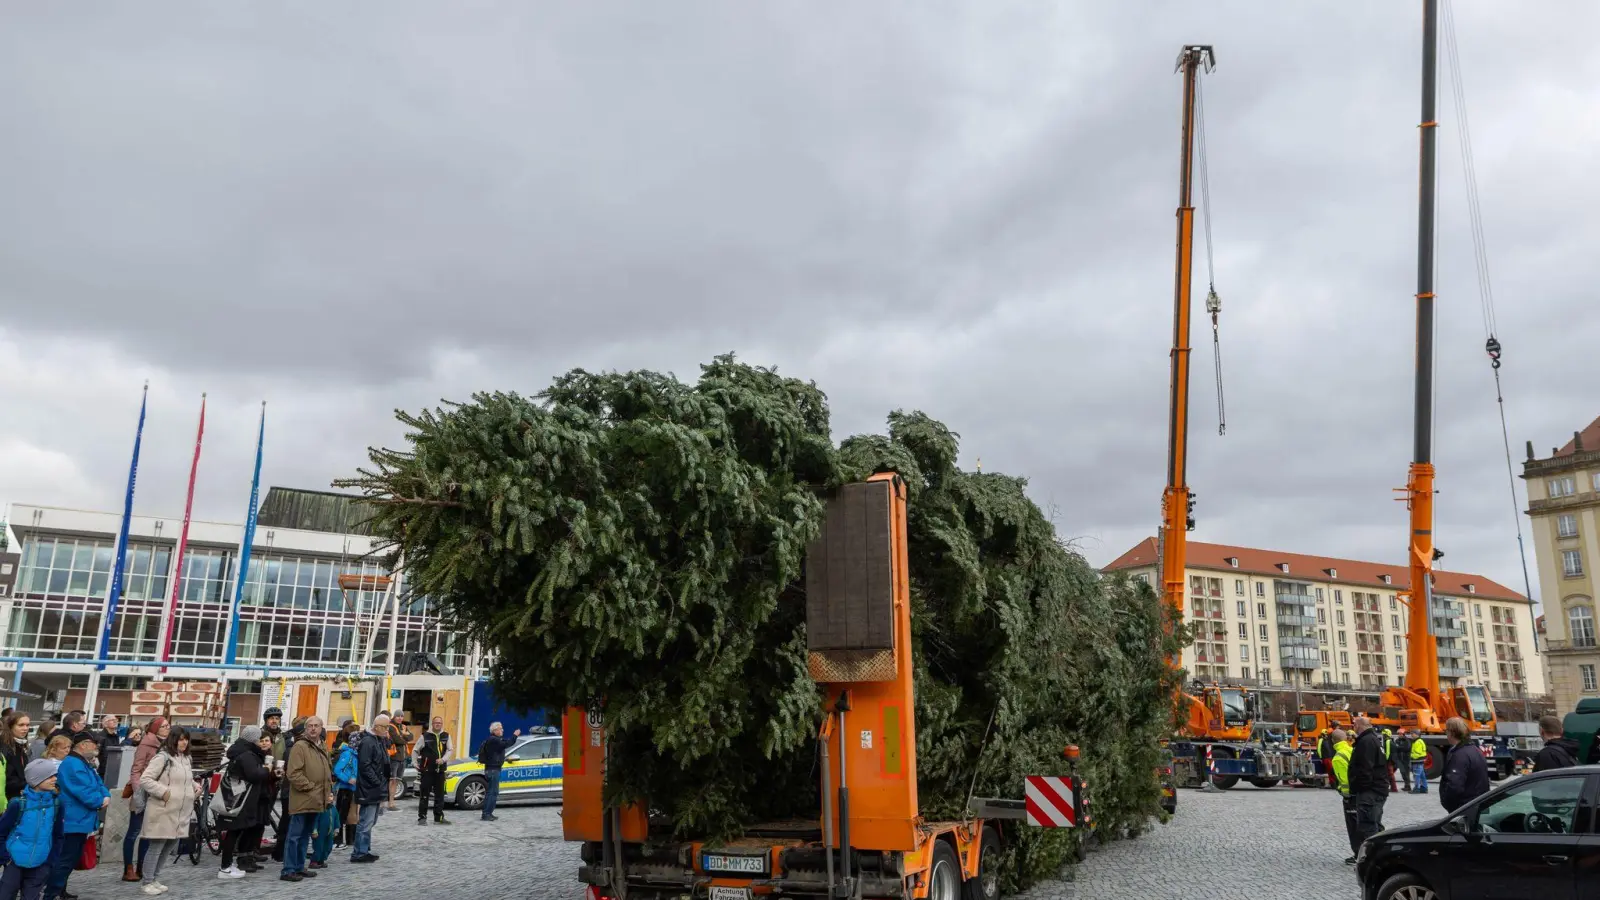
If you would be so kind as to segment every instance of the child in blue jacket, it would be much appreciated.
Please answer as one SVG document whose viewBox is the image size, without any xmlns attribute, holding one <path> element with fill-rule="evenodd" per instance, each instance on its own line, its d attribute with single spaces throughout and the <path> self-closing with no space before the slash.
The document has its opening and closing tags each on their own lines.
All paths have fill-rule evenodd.
<svg viewBox="0 0 1600 900">
<path fill-rule="evenodd" d="M 98 812 L 109 804 L 110 794 L 98 773 L 97 763 L 99 746 L 86 730 L 73 737 L 72 751 L 59 764 L 57 789 L 60 799 L 63 837 L 57 846 L 53 870 L 45 891 L 45 900 L 56 900 L 67 896 L 66 885 L 81 855 L 86 841 L 99 827 Z"/>
<path fill-rule="evenodd" d="M 48 759 L 32 760 L 25 768 L 25 790 L 8 804 L 6 811 L 0 818 L 0 856 L 4 856 L 5 868 L 0 878 L 0 898 L 16 898 L 20 894 L 21 900 L 40 900 L 51 871 L 56 849 L 62 841 L 62 818 L 59 812 L 59 799 L 56 793 L 58 762 Z"/>
</svg>

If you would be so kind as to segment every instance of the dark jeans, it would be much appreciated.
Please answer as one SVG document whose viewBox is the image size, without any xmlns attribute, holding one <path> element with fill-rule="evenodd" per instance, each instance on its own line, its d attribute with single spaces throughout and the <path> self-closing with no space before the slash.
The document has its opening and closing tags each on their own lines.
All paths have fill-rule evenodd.
<svg viewBox="0 0 1600 900">
<path fill-rule="evenodd" d="M 419 801 L 418 816 L 419 820 L 427 819 L 430 797 L 434 800 L 434 821 L 442 821 L 444 817 L 444 772 L 440 769 L 434 768 L 420 773 L 419 780 Z"/>
<path fill-rule="evenodd" d="M 1348 842 L 1350 846 L 1352 856 L 1356 854 L 1363 839 L 1358 829 L 1356 804 L 1353 798 L 1346 796 L 1341 796 L 1341 806 Z"/>
<path fill-rule="evenodd" d="M 307 861 L 307 853 L 317 813 L 304 813 L 290 816 L 286 837 L 282 844 L 282 874 L 289 874 L 305 871 Z"/>
<path fill-rule="evenodd" d="M 1357 828 L 1363 840 L 1382 831 L 1382 817 L 1387 795 L 1376 791 L 1365 791 L 1355 795 L 1357 819 Z"/>
<path fill-rule="evenodd" d="M 81 856 L 88 834 L 63 834 L 60 844 L 56 847 L 51 872 L 45 892 L 46 897 L 55 898 L 60 896 L 65 890 L 68 880 Z"/>
<path fill-rule="evenodd" d="M 1398 769 L 1403 778 L 1404 785 L 1407 790 L 1411 789 L 1412 783 L 1412 767 L 1407 760 L 1402 762 L 1392 764 L 1394 769 Z"/>
<path fill-rule="evenodd" d="M 141 832 L 144 815 L 143 811 L 130 813 L 129 821 L 126 833 L 122 843 L 122 851 L 124 867 L 138 865 L 142 870 L 142 862 L 148 848 L 148 841 L 138 838 Z"/>
<path fill-rule="evenodd" d="M 485 769 L 486 793 L 481 816 L 486 820 L 492 816 L 496 806 L 499 794 L 502 775 L 502 769 Z"/>
<path fill-rule="evenodd" d="M 52 870 L 52 864 L 49 861 L 33 868 L 21 868 L 12 863 L 7 864 L 0 878 L 0 897 L 11 899 L 20 896 L 21 900 L 40 900 Z"/>
<path fill-rule="evenodd" d="M 226 831 L 222 837 L 220 847 L 220 868 L 227 869 L 231 867 L 235 860 L 235 855 L 241 835 L 240 831 Z"/>
</svg>

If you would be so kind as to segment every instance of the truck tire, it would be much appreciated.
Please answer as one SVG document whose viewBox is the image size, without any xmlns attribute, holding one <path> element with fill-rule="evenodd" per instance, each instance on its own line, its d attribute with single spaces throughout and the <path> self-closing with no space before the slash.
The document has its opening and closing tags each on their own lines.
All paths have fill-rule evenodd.
<svg viewBox="0 0 1600 900">
<path fill-rule="evenodd" d="M 948 841 L 936 839 L 928 872 L 928 900 L 960 900 L 962 891 L 962 870 L 956 853 Z"/>
<path fill-rule="evenodd" d="M 1443 774 L 1445 753 L 1438 745 L 1428 745 L 1428 755 L 1425 770 L 1426 777 L 1430 780 L 1437 779 Z"/>
<path fill-rule="evenodd" d="M 963 888 L 963 900 L 998 900 L 1000 893 L 1001 840 L 998 832 L 991 826 L 985 826 L 981 833 L 977 876 L 966 881 Z"/>
<path fill-rule="evenodd" d="M 1220 790 L 1229 790 L 1238 784 L 1241 776 L 1230 774 L 1219 774 L 1212 775 L 1212 784 Z M 1218 760 L 1231 760 L 1235 758 L 1235 752 L 1230 748 L 1213 746 L 1212 751 L 1212 758 Z"/>
<path fill-rule="evenodd" d="M 1256 787 L 1264 789 L 1276 787 L 1279 783 L 1279 779 L 1267 778 L 1251 778 L 1250 783 Z"/>
</svg>

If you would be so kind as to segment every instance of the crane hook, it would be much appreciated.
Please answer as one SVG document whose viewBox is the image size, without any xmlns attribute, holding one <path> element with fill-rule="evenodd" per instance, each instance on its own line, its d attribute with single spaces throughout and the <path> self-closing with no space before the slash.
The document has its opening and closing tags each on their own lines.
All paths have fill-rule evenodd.
<svg viewBox="0 0 1600 900">
<path fill-rule="evenodd" d="M 1502 347 L 1499 341 L 1491 334 L 1486 343 L 1486 352 L 1491 360 L 1492 369 L 1499 369 L 1501 366 L 1501 355 Z"/>
</svg>

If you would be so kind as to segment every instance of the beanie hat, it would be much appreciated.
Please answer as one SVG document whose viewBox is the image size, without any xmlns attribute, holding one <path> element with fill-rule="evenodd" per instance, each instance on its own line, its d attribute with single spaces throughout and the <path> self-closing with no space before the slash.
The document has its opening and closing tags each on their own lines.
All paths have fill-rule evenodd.
<svg viewBox="0 0 1600 900">
<path fill-rule="evenodd" d="M 72 746 L 75 750 L 79 744 L 86 743 L 96 744 L 98 746 L 98 740 L 86 730 L 71 734 Z"/>
<path fill-rule="evenodd" d="M 28 785 L 36 788 L 44 782 L 57 774 L 59 765 L 57 761 L 45 758 L 30 761 L 25 768 L 24 773 Z"/>
<path fill-rule="evenodd" d="M 241 730 L 240 738 L 248 742 L 254 743 L 260 740 L 262 734 L 262 730 L 260 726 L 251 725 L 246 727 Z"/>
</svg>

